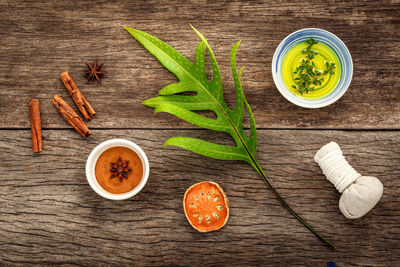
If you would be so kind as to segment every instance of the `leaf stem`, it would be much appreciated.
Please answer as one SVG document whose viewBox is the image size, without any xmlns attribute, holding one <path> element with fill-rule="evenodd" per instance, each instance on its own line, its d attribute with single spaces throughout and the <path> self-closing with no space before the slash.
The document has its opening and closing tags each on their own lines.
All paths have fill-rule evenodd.
<svg viewBox="0 0 400 267">
<path fill-rule="evenodd" d="M 247 141 L 243 130 L 243 126 L 239 123 L 243 118 L 243 101 L 237 101 L 238 107 L 233 111 L 229 109 L 223 99 L 222 86 L 218 65 L 210 46 L 207 41 L 200 32 L 193 28 L 200 37 L 208 49 L 213 70 L 213 82 L 207 80 L 205 75 L 201 79 L 192 68 L 193 64 L 174 49 L 158 39 L 144 32 L 126 27 L 124 28 L 147 49 L 152 54 L 170 71 L 175 74 L 181 83 L 186 82 L 191 85 L 191 89 L 185 87 L 185 90 L 169 87 L 170 90 L 168 94 L 164 93 L 161 99 L 166 100 L 161 102 L 160 97 L 145 100 L 144 105 L 155 108 L 155 112 L 167 112 L 179 117 L 193 124 L 207 129 L 229 133 L 238 145 L 238 147 L 234 147 L 229 150 L 225 149 L 220 149 L 223 145 L 218 145 L 203 141 L 197 141 L 197 145 L 202 145 L 207 144 L 209 150 L 200 149 L 199 147 L 190 146 L 184 139 L 175 139 L 176 143 L 169 139 L 164 145 L 175 145 L 209 157 L 223 159 L 236 159 L 245 161 L 251 164 L 254 168 L 266 182 L 281 204 L 299 221 L 314 234 L 334 249 L 336 247 L 317 232 L 292 210 L 272 186 L 258 162 L 255 155 L 255 151 L 257 138 L 253 114 L 245 98 L 240 82 L 240 72 L 238 77 L 236 73 L 235 61 L 235 54 L 238 43 L 234 47 L 231 54 L 231 63 L 234 74 L 237 98 L 243 97 L 245 103 L 250 117 L 250 126 L 251 130 L 250 139 Z M 189 103 L 199 104 L 198 100 L 191 102 L 175 102 L 169 103 L 168 99 L 176 97 L 175 93 L 189 91 L 204 92 L 204 96 L 207 104 L 202 103 L 202 109 L 206 108 L 213 111 L 218 115 L 226 119 L 227 124 L 223 123 L 222 118 L 217 124 L 214 120 L 202 118 L 191 110 L 198 110 L 198 106 L 190 107 Z M 217 151 L 240 153 L 234 157 L 231 155 L 228 157 L 209 153 L 214 149 Z M 202 54 L 199 58 L 204 66 L 204 47 L 200 47 Z M 241 145 L 246 150 L 247 156 L 241 149 Z M 196 59 L 198 54 L 196 49 Z M 333 67 L 329 70 L 332 71 Z"/>
<path fill-rule="evenodd" d="M 335 249 L 336 247 L 330 241 L 325 238 L 315 230 L 308 224 L 298 215 L 296 213 L 284 200 L 274 188 L 266 176 L 263 170 L 257 161 L 255 161 L 255 166 L 254 164 L 256 170 L 265 181 L 268 185 L 271 190 L 275 195 L 282 205 L 300 222 L 315 235 L 320 239 L 323 241 L 332 248 Z"/>
</svg>

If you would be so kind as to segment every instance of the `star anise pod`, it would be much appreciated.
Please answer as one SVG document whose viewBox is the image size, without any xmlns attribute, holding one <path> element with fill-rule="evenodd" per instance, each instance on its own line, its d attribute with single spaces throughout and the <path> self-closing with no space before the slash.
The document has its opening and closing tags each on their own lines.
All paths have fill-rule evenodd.
<svg viewBox="0 0 400 267">
<path fill-rule="evenodd" d="M 111 168 L 110 170 L 111 174 L 110 178 L 120 177 L 119 178 L 121 182 L 122 182 L 124 178 L 127 179 L 128 177 L 128 173 L 130 173 L 132 171 L 129 167 L 128 169 L 129 161 L 125 161 L 125 162 L 119 157 L 117 161 L 118 162 L 112 162 L 111 164 Z"/>
<path fill-rule="evenodd" d="M 87 62 L 86 63 L 86 64 L 89 68 L 89 70 L 83 71 L 88 75 L 87 79 L 87 83 L 91 80 L 93 81 L 95 78 L 100 84 L 102 75 L 106 74 L 108 72 L 102 71 L 101 70 L 101 69 L 104 64 L 105 63 L 98 64 L 98 59 L 96 58 L 93 65 L 92 65 Z"/>
</svg>

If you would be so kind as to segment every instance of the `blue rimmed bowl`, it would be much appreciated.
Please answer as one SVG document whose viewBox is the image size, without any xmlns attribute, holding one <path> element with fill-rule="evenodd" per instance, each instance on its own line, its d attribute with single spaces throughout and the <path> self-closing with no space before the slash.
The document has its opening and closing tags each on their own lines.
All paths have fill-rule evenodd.
<svg viewBox="0 0 400 267">
<path fill-rule="evenodd" d="M 349 51 L 344 43 L 335 35 L 325 30 L 314 28 L 305 28 L 292 33 L 285 38 L 278 46 L 274 54 L 272 62 L 272 73 L 275 84 L 280 93 L 289 101 L 299 106 L 307 108 L 319 108 L 329 105 L 333 103 L 343 96 L 343 95 L 347 90 L 351 82 L 353 73 L 353 62 Z M 292 93 L 290 89 L 285 84 L 282 75 L 282 69 L 281 69 L 283 60 L 287 52 L 294 46 L 310 39 L 311 38 L 315 39 L 318 42 L 322 43 L 330 47 L 335 52 L 339 59 L 341 66 L 341 76 L 338 83 L 335 88 L 331 93 L 319 99 L 305 99 Z"/>
</svg>

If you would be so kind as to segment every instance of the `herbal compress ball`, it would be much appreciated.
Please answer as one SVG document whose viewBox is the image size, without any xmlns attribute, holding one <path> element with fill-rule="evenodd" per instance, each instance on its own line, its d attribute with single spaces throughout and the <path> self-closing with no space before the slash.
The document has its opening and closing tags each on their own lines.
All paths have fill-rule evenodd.
<svg viewBox="0 0 400 267">
<path fill-rule="evenodd" d="M 314 159 L 319 165 L 329 181 L 331 182 L 342 195 L 339 202 L 339 208 L 345 217 L 351 219 L 356 219 L 362 217 L 374 207 L 381 198 L 383 191 L 383 185 L 377 178 L 368 176 L 363 176 L 356 171 L 346 160 L 338 144 L 334 142 L 330 142 L 321 148 L 315 155 Z"/>
</svg>

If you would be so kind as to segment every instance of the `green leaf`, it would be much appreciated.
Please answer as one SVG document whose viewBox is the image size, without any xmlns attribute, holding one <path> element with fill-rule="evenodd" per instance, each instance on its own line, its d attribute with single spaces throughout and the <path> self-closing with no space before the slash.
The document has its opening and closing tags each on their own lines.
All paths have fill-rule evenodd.
<svg viewBox="0 0 400 267">
<path fill-rule="evenodd" d="M 163 65 L 177 76 L 179 82 L 164 87 L 159 93 L 160 96 L 146 100 L 142 103 L 149 107 L 155 108 L 155 112 L 166 112 L 172 114 L 193 124 L 206 129 L 225 132 L 231 135 L 236 143 L 236 148 L 244 154 L 236 159 L 249 161 L 251 156 L 255 157 L 256 143 L 255 123 L 254 122 L 253 114 L 249 112 L 251 128 L 250 139 L 245 135 L 242 124 L 243 119 L 245 98 L 241 86 L 240 77 L 237 72 L 235 60 L 236 52 L 240 42 L 236 43 L 231 52 L 231 64 L 236 90 L 236 106 L 233 110 L 228 107 L 223 99 L 222 84 L 218 65 L 212 50 L 207 41 L 199 32 L 195 30 L 202 40 L 196 50 L 196 60 L 194 64 L 189 61 L 174 49 L 168 45 L 144 32 L 130 28 L 126 28 L 132 35 L 160 61 Z M 205 48 L 208 49 L 212 67 L 213 77 L 212 81 L 208 81 L 205 71 Z M 199 110 L 209 110 L 215 112 L 217 119 L 211 119 L 193 112 Z M 196 96 L 175 95 L 179 93 L 187 91 L 196 92 Z"/>
<path fill-rule="evenodd" d="M 171 146 L 169 145 L 180 147 L 208 157 L 225 160 L 242 160 L 248 162 L 248 157 L 245 156 L 245 151 L 242 151 L 236 147 L 221 145 L 205 141 L 200 139 L 188 137 L 174 137 L 167 140 L 164 144 L 164 146 Z"/>
<path fill-rule="evenodd" d="M 234 109 L 229 108 L 223 98 L 222 82 L 218 65 L 214 54 L 208 42 L 201 33 L 192 27 L 201 40 L 195 51 L 195 63 L 190 62 L 172 47 L 158 39 L 144 32 L 128 27 L 123 27 L 170 71 L 175 74 L 179 82 L 168 85 L 159 91 L 159 96 L 144 101 L 143 105 L 154 108 L 156 112 L 166 112 L 174 115 L 193 124 L 206 129 L 228 133 L 235 142 L 235 146 L 220 145 L 199 139 L 188 137 L 172 137 L 165 142 L 165 146 L 171 145 L 183 148 L 208 157 L 225 160 L 240 160 L 249 163 L 260 175 L 264 179 L 283 206 L 306 227 L 329 245 L 334 246 L 306 223 L 291 209 L 272 186 L 261 167 L 256 157 L 257 137 L 255 120 L 251 109 L 244 95 L 241 83 L 241 69 L 238 74 L 236 67 L 236 53 L 240 42 L 235 43 L 231 51 L 230 58 L 233 77 L 236 90 L 236 104 Z M 207 78 L 205 68 L 205 51 L 207 47 L 211 63 L 213 76 L 211 82 Z M 244 107 L 246 107 L 250 123 L 250 133 L 248 138 L 243 127 Z M 195 113 L 200 110 L 213 111 L 216 116 L 216 120 Z M 183 92 L 195 92 L 195 95 L 182 95 Z"/>
</svg>

